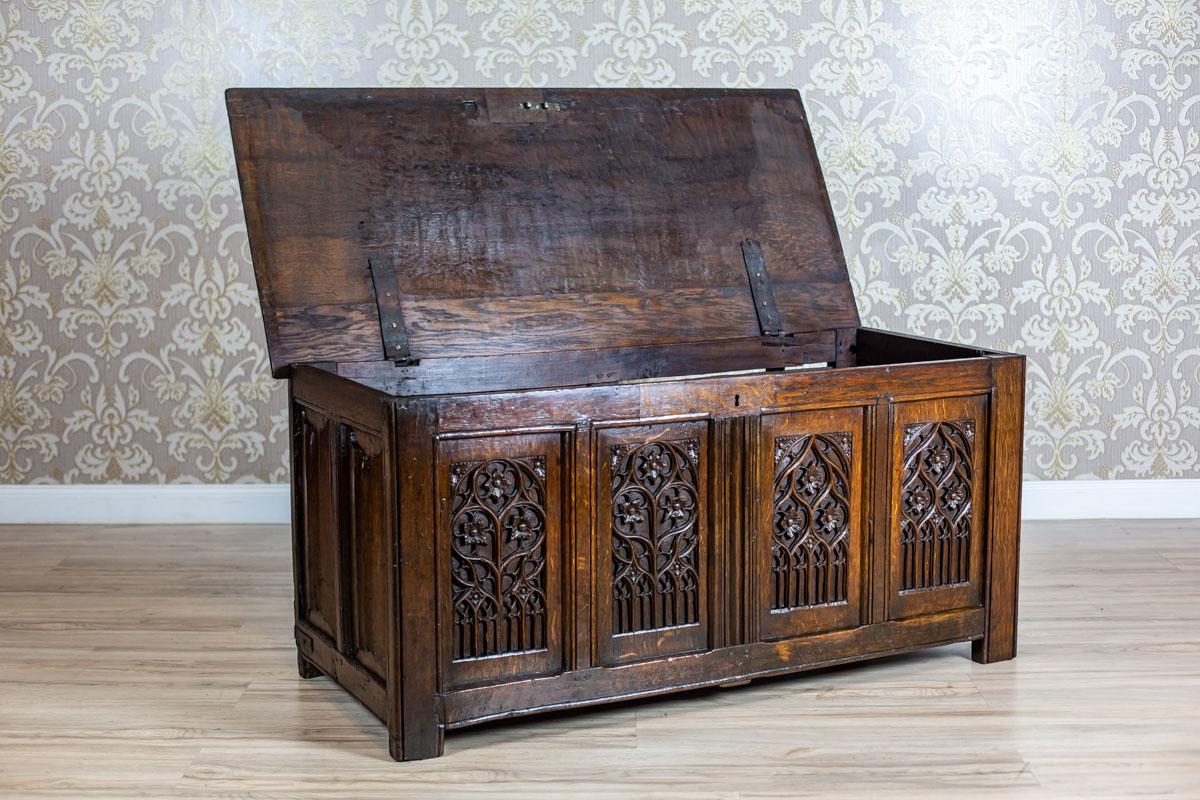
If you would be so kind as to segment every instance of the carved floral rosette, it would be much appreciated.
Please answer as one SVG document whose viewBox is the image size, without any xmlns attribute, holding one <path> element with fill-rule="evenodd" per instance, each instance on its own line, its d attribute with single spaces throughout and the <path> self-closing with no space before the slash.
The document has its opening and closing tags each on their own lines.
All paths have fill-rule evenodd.
<svg viewBox="0 0 1200 800">
<path fill-rule="evenodd" d="M 454 630 L 453 657 L 457 660 L 533 650 L 546 647 L 546 575 L 545 460 L 539 457 L 454 463 L 451 470 L 451 534 L 452 614 Z"/>
<path fill-rule="evenodd" d="M 849 556 L 852 435 L 848 431 L 783 437 L 775 440 L 775 471 L 772 516 L 771 563 L 772 577 L 772 611 L 844 603 L 847 599 L 847 567 Z"/>
<path fill-rule="evenodd" d="M 972 419 L 912 424 L 905 427 L 903 443 L 904 454 L 900 499 L 901 591 L 914 591 L 963 583 L 970 579 L 971 556 L 974 425 Z"/>
<path fill-rule="evenodd" d="M 698 439 L 660 441 L 637 445 L 618 444 L 611 449 L 613 628 L 617 634 L 692 624 L 699 620 L 698 529 Z"/>
</svg>

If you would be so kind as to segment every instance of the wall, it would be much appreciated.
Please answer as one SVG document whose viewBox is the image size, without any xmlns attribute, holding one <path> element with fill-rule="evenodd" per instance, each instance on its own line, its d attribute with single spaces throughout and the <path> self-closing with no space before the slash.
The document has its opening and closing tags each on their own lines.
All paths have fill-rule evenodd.
<svg viewBox="0 0 1200 800">
<path fill-rule="evenodd" d="M 657 1 L 387 0 L 9 0 L 0 14 L 0 483 L 278 482 L 286 479 L 284 387 L 269 378 L 221 94 L 230 85 L 687 85 L 799 87 L 813 123 L 866 324 L 1029 353 L 1027 474 L 1042 479 L 1200 477 L 1200 12 L 1195 1 L 1123 0 L 1007 3 L 756 0 Z"/>
</svg>

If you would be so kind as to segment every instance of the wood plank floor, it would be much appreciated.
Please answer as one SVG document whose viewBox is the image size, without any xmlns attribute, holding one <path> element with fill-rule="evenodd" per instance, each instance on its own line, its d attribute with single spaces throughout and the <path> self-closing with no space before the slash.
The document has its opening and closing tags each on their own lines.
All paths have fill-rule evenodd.
<svg viewBox="0 0 1200 800">
<path fill-rule="evenodd" d="M 444 758 L 407 764 L 389 761 L 382 725 L 325 679 L 303 682 L 296 677 L 291 625 L 289 546 L 283 527 L 0 527 L 0 797 L 513 798 L 777 798 L 1200 797 L 1200 521 L 1027 524 L 1023 541 L 1020 654 L 1014 662 L 976 666 L 964 645 L 746 686 L 450 733 Z"/>
</svg>

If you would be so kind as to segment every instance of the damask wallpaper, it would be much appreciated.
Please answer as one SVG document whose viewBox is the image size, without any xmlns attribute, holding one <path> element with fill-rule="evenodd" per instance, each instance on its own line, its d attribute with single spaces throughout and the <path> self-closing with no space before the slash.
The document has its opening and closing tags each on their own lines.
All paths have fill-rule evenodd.
<svg viewBox="0 0 1200 800">
<path fill-rule="evenodd" d="M 1026 472 L 1034 478 L 1200 477 L 1200 11 L 1195 0 L 1029 0 L 1025 2 L 766 0 L 467 0 L 6 0 L 0 11 L 0 483 L 285 481 L 284 386 L 269 378 L 221 92 L 233 85 L 682 85 L 798 87 L 809 110 L 866 324 L 1017 350 L 1030 355 Z"/>
</svg>

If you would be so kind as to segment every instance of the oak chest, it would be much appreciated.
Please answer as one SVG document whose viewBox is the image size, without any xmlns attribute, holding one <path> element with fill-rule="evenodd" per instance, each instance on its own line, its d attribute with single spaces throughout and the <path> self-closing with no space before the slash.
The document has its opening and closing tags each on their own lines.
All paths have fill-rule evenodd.
<svg viewBox="0 0 1200 800">
<path fill-rule="evenodd" d="M 273 374 L 290 380 L 296 636 L 301 676 L 330 676 L 386 723 L 393 757 L 406 760 L 440 755 L 444 730 L 499 718 L 749 680 L 951 642 L 970 641 L 976 661 L 1008 660 L 1015 652 L 1024 360 L 1017 356 L 863 328 L 800 97 L 793 91 L 645 90 L 230 90 L 227 100 Z"/>
</svg>

